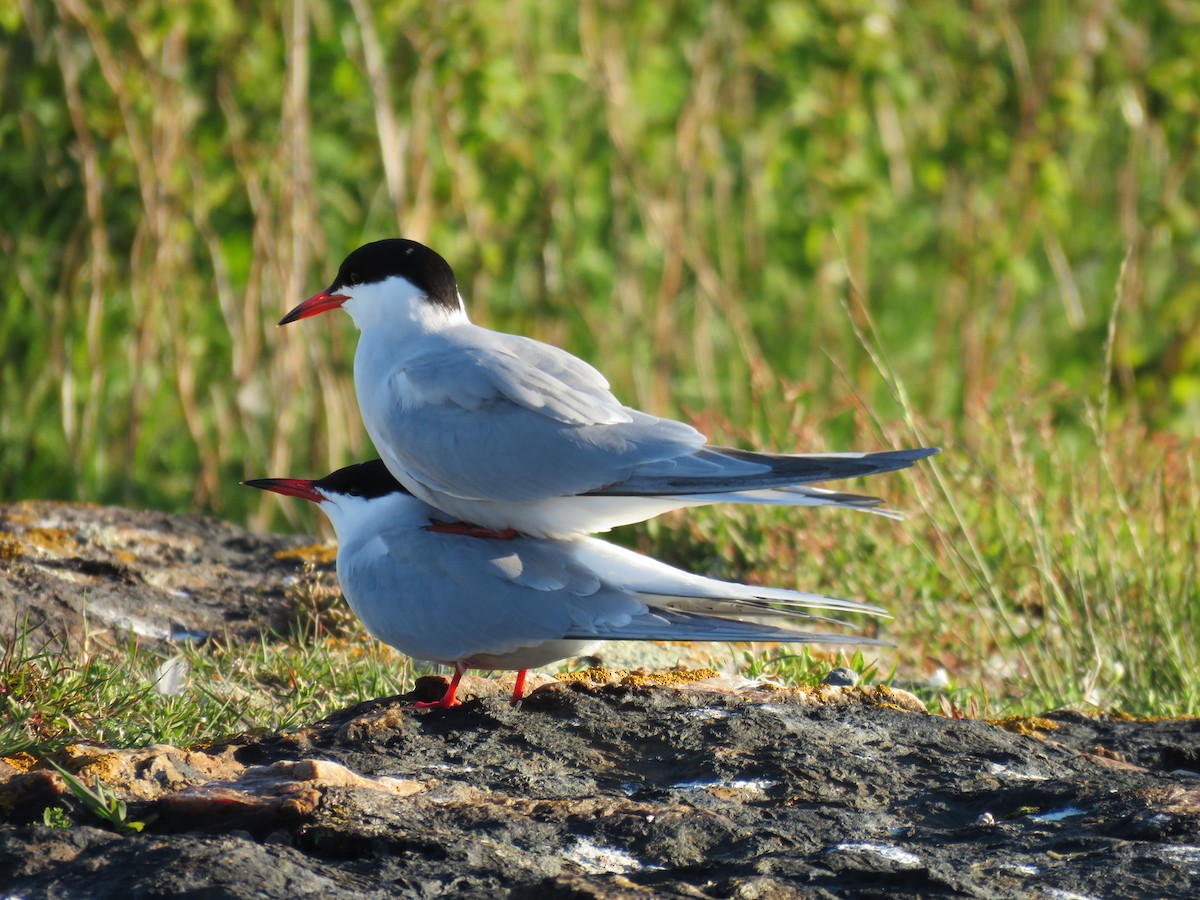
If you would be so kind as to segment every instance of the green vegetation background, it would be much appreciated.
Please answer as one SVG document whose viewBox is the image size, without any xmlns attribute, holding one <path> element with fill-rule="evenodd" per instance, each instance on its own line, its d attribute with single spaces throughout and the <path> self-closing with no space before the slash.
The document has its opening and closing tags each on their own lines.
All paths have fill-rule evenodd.
<svg viewBox="0 0 1200 900">
<path fill-rule="evenodd" d="M 132 4 L 32 0 L 0 6 L 0 232 L 3 356 L 0 366 L 0 502 L 31 496 L 210 512 L 257 526 L 317 527 L 311 512 L 238 488 L 243 477 L 319 475 L 369 453 L 349 378 L 356 335 L 343 315 L 276 329 L 278 317 L 329 280 L 342 256 L 362 242 L 397 233 L 429 242 L 452 262 L 475 320 L 565 346 L 603 368 L 624 400 L 662 414 L 689 416 L 716 438 L 785 450 L 943 443 L 948 453 L 913 476 L 872 486 L 915 515 L 908 527 L 864 517 L 742 511 L 666 518 L 622 539 L 699 570 L 857 596 L 892 608 L 898 665 L 921 674 L 940 664 L 996 695 L 1166 711 L 1196 710 L 1198 629 L 1196 440 L 1200 426 L 1200 6 L 1180 0 L 1143 4 L 832 0 L 760 3 L 309 2 Z"/>
</svg>

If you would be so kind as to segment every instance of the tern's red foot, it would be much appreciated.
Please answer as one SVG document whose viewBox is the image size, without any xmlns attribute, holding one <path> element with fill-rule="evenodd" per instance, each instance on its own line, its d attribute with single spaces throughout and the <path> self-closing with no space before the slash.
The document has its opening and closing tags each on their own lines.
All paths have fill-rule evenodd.
<svg viewBox="0 0 1200 900">
<path fill-rule="evenodd" d="M 527 673 L 528 670 L 524 669 L 518 671 L 512 697 L 512 702 L 519 702 L 523 697 Z"/>
<path fill-rule="evenodd" d="M 488 538 L 502 540 L 510 540 L 516 537 L 518 533 L 515 529 L 510 528 L 502 530 L 490 529 L 464 522 L 456 522 L 448 523 L 435 521 L 429 525 L 424 526 L 425 530 L 441 533 L 458 534 L 482 538 Z"/>
<path fill-rule="evenodd" d="M 460 669 L 455 672 L 450 684 L 441 700 L 437 701 L 418 701 L 414 704 L 416 708 L 427 708 L 446 709 L 461 705 L 461 701 L 456 698 L 456 693 L 464 671 Z"/>
<path fill-rule="evenodd" d="M 462 705 L 462 701 L 451 698 L 447 703 L 447 698 L 451 697 L 448 691 L 446 697 L 438 701 L 416 701 L 413 708 L 422 709 L 447 709 Z"/>
</svg>

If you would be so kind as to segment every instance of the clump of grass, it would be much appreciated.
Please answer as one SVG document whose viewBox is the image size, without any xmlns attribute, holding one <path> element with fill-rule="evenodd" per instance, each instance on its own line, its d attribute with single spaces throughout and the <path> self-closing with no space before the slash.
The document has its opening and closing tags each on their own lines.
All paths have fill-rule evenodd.
<svg viewBox="0 0 1200 900">
<path fill-rule="evenodd" d="M 1028 712 L 1064 704 L 1145 714 L 1194 714 L 1200 707 L 1200 583 L 1197 579 L 1200 491 L 1195 444 L 1173 435 L 1152 435 L 1132 410 L 1110 411 L 1108 393 L 1127 276 L 1122 266 L 1105 340 L 1096 347 L 1094 396 L 1074 396 L 1085 431 L 1056 426 L 1053 405 L 1062 392 L 1022 397 L 1017 403 L 999 402 L 996 395 L 983 396 L 969 413 L 956 459 L 936 460 L 914 479 L 928 521 L 933 560 L 978 616 L 974 634 L 981 680 L 1000 680 L 1001 698 Z M 860 334 L 882 376 L 887 380 L 914 435 L 922 433 L 900 380 L 879 351 L 877 336 Z"/>
<path fill-rule="evenodd" d="M 66 810 L 60 807 L 48 807 L 43 810 L 42 820 L 44 825 L 49 828 L 60 829 L 70 828 L 72 824 L 72 820 Z"/>
<path fill-rule="evenodd" d="M 182 645 L 173 650 L 188 672 L 184 683 L 167 694 L 153 689 L 160 680 L 164 651 L 147 648 L 134 641 L 120 647 L 89 651 L 60 646 L 34 650 L 23 636 L 10 641 L 0 665 L 0 693 L 6 714 L 0 724 L 0 757 L 23 751 L 48 752 L 72 742 L 87 741 L 118 747 L 141 746 L 156 742 L 189 745 L 211 741 L 251 729 L 284 729 L 312 721 L 332 711 L 362 700 L 401 692 L 414 676 L 412 662 L 361 633 L 315 635 L 311 628 L 299 627 L 287 635 L 265 634 L 252 643 L 211 639 L 202 646 Z"/>
<path fill-rule="evenodd" d="M 895 642 L 895 650 L 876 650 L 877 661 L 936 709 L 994 714 L 1034 713 L 1065 705 L 1096 711 L 1121 710 L 1136 714 L 1194 714 L 1200 707 L 1200 581 L 1198 577 L 1200 478 L 1195 441 L 1149 430 L 1134 410 L 1108 404 L 1122 302 L 1120 286 L 1107 331 L 1093 347 L 1093 390 L 1089 396 L 1061 386 L 1038 389 L 1022 381 L 1019 369 L 969 398 L 959 422 L 932 423 L 921 416 L 883 348 L 869 311 L 857 305 L 846 316 L 892 399 L 891 405 L 856 401 L 852 431 L 874 446 L 944 445 L 945 453 L 902 474 L 838 486 L 882 495 L 911 518 L 905 524 L 825 510 L 807 512 L 754 509 L 699 510 L 651 522 L 636 537 L 640 549 L 709 574 L 816 591 L 880 604 L 895 618 L 865 625 L 867 635 Z M 760 446 L 771 441 L 761 430 L 740 434 L 710 416 L 709 429 Z M 817 446 L 810 423 L 773 443 L 805 448 Z M 949 686 L 924 686 L 938 668 L 949 674 Z"/>
<path fill-rule="evenodd" d="M 980 398 L 943 454 L 902 475 L 874 479 L 857 488 L 886 495 L 890 505 L 909 514 L 905 523 L 835 511 L 699 510 L 659 520 L 636 535 L 638 549 L 710 575 L 815 591 L 876 603 L 893 614 L 890 620 L 864 622 L 864 634 L 896 643 L 866 654 L 938 710 L 943 696 L 958 709 L 974 707 L 992 714 L 1034 713 L 1066 705 L 1096 711 L 1122 710 L 1135 714 L 1194 714 L 1200 707 L 1200 523 L 1200 474 L 1194 445 L 1180 438 L 1152 434 L 1123 416 L 1085 435 L 1056 425 L 1053 410 L 1061 395 L 1049 391 L 1012 406 L 998 397 Z M 922 688 L 939 667 L 951 675 L 949 688 Z M 921 438 L 940 444 L 947 430 L 917 423 Z M 923 443 L 893 428 L 883 445 Z M 803 680 L 812 664 L 805 659 L 787 675 Z"/>
<path fill-rule="evenodd" d="M 1197 586 L 1197 522 L 1200 492 L 1193 447 L 1176 438 L 1151 439 L 1136 423 L 1121 418 L 1083 438 L 1059 431 L 1036 400 L 1020 408 L 986 406 L 973 416 L 976 429 L 957 449 L 959 458 L 942 460 L 914 479 L 926 518 L 922 532 L 945 592 L 942 614 L 959 625 L 979 680 L 997 687 L 997 696 L 1027 712 L 1065 704 L 1101 710 L 1121 709 L 1135 713 L 1180 714 L 1200 710 L 1200 593 Z"/>
<path fill-rule="evenodd" d="M 832 654 L 823 654 L 806 645 L 798 645 L 794 647 L 779 646 L 766 652 L 743 651 L 740 672 L 745 677 L 753 679 L 771 678 L 787 686 L 811 686 L 821 684 L 831 671 L 839 667 L 851 669 L 859 676 L 860 684 L 891 684 L 895 671 L 881 677 L 878 660 L 858 649 L 849 655 L 840 650 Z"/>
<path fill-rule="evenodd" d="M 158 816 L 152 815 L 143 821 L 130 819 L 126 802 L 118 797 L 98 776 L 91 787 L 53 761 L 49 762 L 65 781 L 71 791 L 81 802 L 84 809 L 94 817 L 122 835 L 138 834 Z M 44 823 L 51 827 L 62 827 L 66 816 L 55 814 L 62 812 L 56 808 L 48 808 L 43 815 Z"/>
<path fill-rule="evenodd" d="M 59 746 L 67 741 L 103 731 L 109 718 L 118 719 L 133 715 L 142 698 L 145 685 L 133 688 L 126 685 L 121 669 L 125 654 L 115 652 L 111 654 L 73 653 L 59 642 L 50 642 L 36 650 L 32 648 L 27 630 L 23 629 L 8 640 L 0 665 L 0 698 L 5 714 L 0 720 L 0 755 L 7 755 L 29 749 Z"/>
</svg>

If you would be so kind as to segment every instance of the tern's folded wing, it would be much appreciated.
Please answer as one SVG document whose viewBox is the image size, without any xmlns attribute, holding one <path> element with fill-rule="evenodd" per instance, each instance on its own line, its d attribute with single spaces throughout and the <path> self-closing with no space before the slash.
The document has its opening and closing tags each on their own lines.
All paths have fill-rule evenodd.
<svg viewBox="0 0 1200 900">
<path fill-rule="evenodd" d="M 486 347 L 450 348 L 410 360 L 396 370 L 389 390 L 360 398 L 367 427 L 391 468 L 437 492 L 464 499 L 520 503 L 584 493 L 625 479 L 640 466 L 691 454 L 705 443 L 705 437 L 689 425 L 651 416 L 619 405 L 613 396 L 585 378 L 584 364 L 565 355 L 557 356 L 534 341 L 528 359 L 508 352 L 485 353 Z"/>
<path fill-rule="evenodd" d="M 455 660 L 482 653 L 496 655 L 562 638 L 575 630 L 596 631 L 622 627 L 647 611 L 647 605 L 633 595 L 604 583 L 596 574 L 565 551 L 571 543 L 519 538 L 509 541 L 407 529 L 380 533 L 374 560 L 361 553 L 358 568 L 373 584 L 371 591 L 356 582 L 351 563 L 342 574 L 343 587 L 370 632 L 417 658 Z"/>
<path fill-rule="evenodd" d="M 526 337 L 499 333 L 468 325 L 425 339 L 422 351 L 403 359 L 396 369 L 404 382 L 403 392 L 411 402 L 438 404 L 448 402 L 473 410 L 505 400 L 566 425 L 616 424 L 630 422 L 629 411 L 615 398 L 601 372 L 565 351 Z"/>
<path fill-rule="evenodd" d="M 595 539 L 560 541 L 522 538 L 506 541 L 408 529 L 379 535 L 388 560 L 369 566 L 377 583 L 382 570 L 390 587 L 362 594 L 395 598 L 382 609 L 356 610 L 374 634 L 419 658 L 458 659 L 482 653 L 501 654 L 547 641 L 570 639 L 781 640 L 844 640 L 745 620 L 761 618 L 824 621 L 815 611 L 881 613 L 875 607 L 811 594 L 734 584 L 692 575 Z M 349 597 L 353 585 L 343 576 Z"/>
<path fill-rule="evenodd" d="M 719 499 L 721 494 L 768 489 L 785 489 L 805 484 L 861 477 L 908 468 L 917 461 L 940 452 L 937 448 L 919 448 L 891 451 L 818 454 L 778 454 L 748 451 L 708 445 L 689 456 L 659 461 L 642 466 L 627 480 L 595 490 L 597 494 L 613 496 L 711 495 Z M 842 495 L 844 499 L 868 505 L 881 502 L 876 498 Z"/>
<path fill-rule="evenodd" d="M 868 645 L 887 645 L 887 642 L 854 634 L 806 631 L 749 621 L 743 621 L 702 614 L 653 608 L 617 627 L 580 628 L 567 635 L 569 639 L 696 641 L 731 642 L 848 643 Z"/>
</svg>

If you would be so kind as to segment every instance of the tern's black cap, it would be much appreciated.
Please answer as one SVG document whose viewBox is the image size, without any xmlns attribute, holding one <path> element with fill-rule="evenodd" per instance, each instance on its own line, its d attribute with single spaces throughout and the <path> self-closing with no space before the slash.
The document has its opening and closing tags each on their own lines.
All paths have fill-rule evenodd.
<svg viewBox="0 0 1200 900">
<path fill-rule="evenodd" d="M 418 242 L 399 238 L 392 238 L 366 244 L 353 251 L 343 262 L 333 283 L 328 290 L 329 293 L 340 293 L 356 285 L 378 283 L 396 275 L 406 279 L 426 295 L 431 303 L 454 310 L 461 308 L 456 281 L 452 268 L 438 253 Z"/>
<path fill-rule="evenodd" d="M 380 459 L 369 461 L 344 467 L 314 482 L 314 486 L 329 494 L 356 496 L 370 499 L 385 496 L 392 493 L 409 493 L 391 474 Z"/>
</svg>

